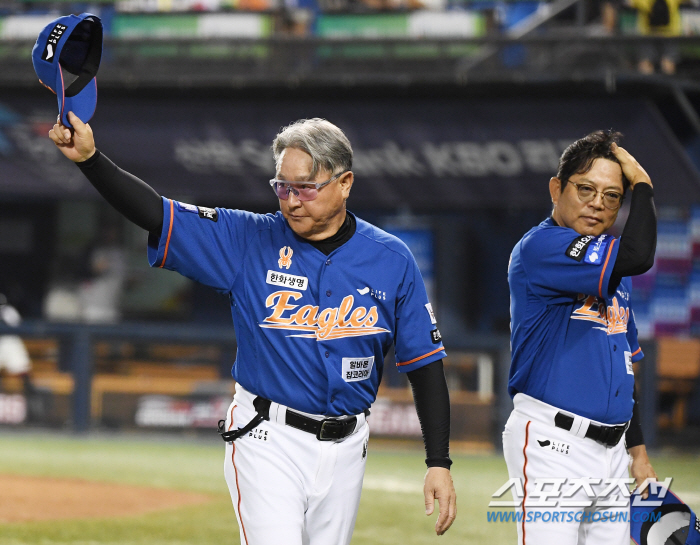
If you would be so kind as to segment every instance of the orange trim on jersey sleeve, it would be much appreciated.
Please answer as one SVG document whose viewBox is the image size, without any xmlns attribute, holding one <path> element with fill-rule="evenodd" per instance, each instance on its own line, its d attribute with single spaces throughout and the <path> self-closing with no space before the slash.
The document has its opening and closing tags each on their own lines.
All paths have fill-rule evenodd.
<svg viewBox="0 0 700 545">
<path fill-rule="evenodd" d="M 406 362 L 398 363 L 397 361 L 396 366 L 405 366 L 425 358 L 441 351 L 445 349 L 443 348 L 439 348 L 426 354 Z"/>
<path fill-rule="evenodd" d="M 529 427 L 532 421 L 528 421 L 526 426 L 525 439 L 525 443 L 523 449 L 524 462 L 523 469 L 524 482 L 523 487 L 523 491 L 524 493 L 522 507 L 523 510 L 522 527 L 523 545 L 525 545 L 525 538 L 526 534 L 525 529 L 526 514 L 525 509 L 525 504 L 527 496 L 527 488 L 528 479 L 526 471 L 527 463 L 528 459 L 527 458 L 526 449 L 528 445 L 529 439 Z"/>
<path fill-rule="evenodd" d="M 605 274 L 608 264 L 612 250 L 617 239 L 613 239 L 609 248 L 600 278 L 599 285 L 599 298 L 604 299 L 602 292 L 602 286 Z"/>
<path fill-rule="evenodd" d="M 642 351 L 641 347 L 639 348 L 634 352 L 630 355 L 633 357 L 638 354 Z"/>
<path fill-rule="evenodd" d="M 174 207 L 173 200 L 169 199 L 170 203 L 170 221 L 167 239 L 166 242 L 163 259 L 161 264 L 158 268 L 163 268 L 167 257 L 174 219 Z"/>
</svg>

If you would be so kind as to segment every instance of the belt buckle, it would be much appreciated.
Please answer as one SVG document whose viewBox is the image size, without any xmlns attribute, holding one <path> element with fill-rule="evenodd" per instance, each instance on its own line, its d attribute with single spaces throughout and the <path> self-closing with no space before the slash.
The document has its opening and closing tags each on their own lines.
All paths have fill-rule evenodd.
<svg viewBox="0 0 700 545">
<path fill-rule="evenodd" d="M 344 428 L 344 423 L 336 419 L 324 419 L 322 422 L 316 437 L 319 441 L 330 441 L 339 439 Z"/>
<path fill-rule="evenodd" d="M 624 435 L 624 434 L 626 430 L 626 426 L 624 425 L 620 425 L 622 426 L 616 426 L 612 435 L 611 439 L 613 440 L 612 444 L 609 445 L 611 446 L 616 446 L 620 441 Z"/>
<path fill-rule="evenodd" d="M 622 438 L 626 429 L 625 426 L 601 426 L 601 431 L 599 436 L 597 442 L 608 448 L 616 446 Z"/>
<path fill-rule="evenodd" d="M 596 442 L 608 448 L 608 442 L 611 435 L 611 427 L 602 425 L 603 426 L 599 426 L 599 433 Z"/>
</svg>

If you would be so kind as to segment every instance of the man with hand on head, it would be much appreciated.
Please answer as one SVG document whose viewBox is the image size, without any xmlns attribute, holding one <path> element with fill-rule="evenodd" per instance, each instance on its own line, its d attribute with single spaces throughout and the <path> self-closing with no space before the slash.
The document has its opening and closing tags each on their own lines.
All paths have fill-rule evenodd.
<svg viewBox="0 0 700 545">
<path fill-rule="evenodd" d="M 631 276 L 642 274 L 653 266 L 656 243 L 656 220 L 651 179 L 630 153 L 617 145 L 620 133 L 596 131 L 570 145 L 561 156 L 557 176 L 550 179 L 549 190 L 553 205 L 552 216 L 529 231 L 513 249 L 508 274 L 511 296 L 511 338 L 512 358 L 508 388 L 515 406 L 503 433 L 504 454 L 511 478 L 520 479 L 524 487 L 523 518 L 517 525 L 519 544 L 558 545 L 629 545 L 629 517 L 606 520 L 612 513 L 630 508 L 611 502 L 620 489 L 604 494 L 610 478 L 627 478 L 630 455 L 630 473 L 638 485 L 656 477 L 645 449 L 634 390 L 633 363 L 643 357 L 631 308 Z M 627 188 L 632 192 L 629 216 L 620 239 L 605 234 L 615 221 Z M 542 507 L 542 479 L 560 479 L 561 494 L 545 498 L 557 505 Z M 549 511 L 538 515 L 529 511 Z"/>
<path fill-rule="evenodd" d="M 322 545 L 349 544 L 357 515 L 367 452 L 369 407 L 376 397 L 386 353 L 394 344 L 398 369 L 408 374 L 425 442 L 428 468 L 424 486 L 426 513 L 432 515 L 435 498 L 440 503 L 436 531 L 441 536 L 456 517 L 456 496 L 449 469 L 449 397 L 442 366 L 445 353 L 420 273 L 411 252 L 400 240 L 352 215 L 345 205 L 354 181 L 351 144 L 339 128 L 323 119 L 300 120 L 283 129 L 272 143 L 277 173 L 270 183 L 279 201 L 280 213 L 263 215 L 237 210 L 196 206 L 160 197 L 150 186 L 116 166 L 95 148 L 91 129 L 70 112 L 74 133 L 59 122 L 48 134 L 62 152 L 77 165 L 106 200 L 130 220 L 149 232 L 148 255 L 151 266 L 173 270 L 229 296 L 239 351 L 231 373 L 237 382 L 235 398 L 219 428 L 226 445 L 225 474 L 238 520 L 241 542 L 250 545 Z"/>
</svg>

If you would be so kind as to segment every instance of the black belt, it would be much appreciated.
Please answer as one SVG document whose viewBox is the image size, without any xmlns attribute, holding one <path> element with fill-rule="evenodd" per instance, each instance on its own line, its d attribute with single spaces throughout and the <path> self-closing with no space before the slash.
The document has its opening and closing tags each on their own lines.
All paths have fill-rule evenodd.
<svg viewBox="0 0 700 545">
<path fill-rule="evenodd" d="M 314 435 L 320 441 L 331 441 L 345 438 L 354 432 L 357 424 L 357 416 L 352 416 L 317 420 L 287 408 L 285 418 L 285 424 Z M 257 395 L 253 402 L 257 414 L 247 425 L 240 429 L 225 431 L 225 420 L 219 420 L 218 425 L 218 432 L 224 441 L 231 442 L 248 433 L 264 420 L 269 420 L 269 409 L 272 402 Z M 365 415 L 369 416 L 369 410 L 364 410 Z"/>
<path fill-rule="evenodd" d="M 609 448 L 617 445 L 622 438 L 629 424 L 625 424 L 614 426 L 610 426 L 598 425 L 590 422 L 585 436 Z M 574 417 L 568 415 L 559 411 L 555 416 L 554 420 L 555 426 L 570 432 L 574 422 Z"/>
</svg>

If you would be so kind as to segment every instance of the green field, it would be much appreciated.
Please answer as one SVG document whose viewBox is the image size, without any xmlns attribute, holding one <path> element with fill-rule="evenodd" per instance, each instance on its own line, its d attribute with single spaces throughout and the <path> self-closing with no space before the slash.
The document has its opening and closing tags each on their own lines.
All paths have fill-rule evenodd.
<svg viewBox="0 0 700 545">
<path fill-rule="evenodd" d="M 97 544 L 218 544 L 238 544 L 238 533 L 234 513 L 222 473 L 223 444 L 160 437 L 152 439 L 124 436 L 80 438 L 55 434 L 2 433 L 0 437 L 0 474 L 76 478 L 200 492 L 211 495 L 211 502 L 202 506 L 173 509 L 147 515 L 107 519 L 75 520 L 0 524 L 0 542 L 4 545 Z M 411 545 L 429 543 L 436 538 L 433 529 L 435 517 L 425 517 L 421 490 L 424 467 L 420 450 L 395 449 L 370 443 L 365 485 L 353 542 L 358 545 L 381 544 Z M 443 544 L 474 544 L 515 543 L 515 527 L 511 524 L 486 522 L 486 514 L 489 497 L 507 478 L 505 464 L 499 456 L 454 455 L 453 474 L 458 496 L 458 516 L 454 526 L 437 542 Z M 666 454 L 651 457 L 660 477 L 673 476 L 675 481 L 673 489 L 696 510 L 700 512 L 700 455 L 677 455 Z M 2 505 L 2 493 L 0 489 L 0 509 Z"/>
</svg>

